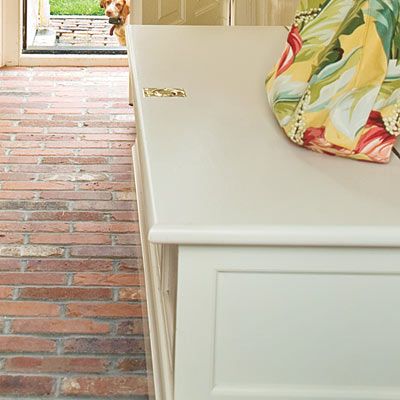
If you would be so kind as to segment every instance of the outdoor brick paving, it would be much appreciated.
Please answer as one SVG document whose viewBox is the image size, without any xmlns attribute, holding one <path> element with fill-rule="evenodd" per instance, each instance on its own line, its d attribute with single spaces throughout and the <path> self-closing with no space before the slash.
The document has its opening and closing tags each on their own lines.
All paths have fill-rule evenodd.
<svg viewBox="0 0 400 400">
<path fill-rule="evenodd" d="M 52 16 L 51 21 L 50 28 L 56 30 L 57 34 L 57 41 L 56 45 L 63 46 L 99 47 L 120 47 L 119 43 L 115 35 L 110 36 L 110 32 L 111 26 L 106 17 L 78 17 Z"/>
<path fill-rule="evenodd" d="M 143 316 L 145 293 L 142 285 L 141 254 L 132 167 L 131 149 L 135 139 L 134 114 L 128 103 L 128 72 L 126 68 L 0 68 L 0 387 L 0 398 L 36 399 L 118 399 L 145 400 L 149 394 L 145 355 L 146 321 Z"/>
</svg>

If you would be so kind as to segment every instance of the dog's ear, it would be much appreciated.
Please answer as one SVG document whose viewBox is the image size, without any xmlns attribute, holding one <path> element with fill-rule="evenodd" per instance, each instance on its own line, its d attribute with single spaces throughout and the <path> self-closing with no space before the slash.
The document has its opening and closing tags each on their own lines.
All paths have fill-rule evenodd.
<svg viewBox="0 0 400 400">
<path fill-rule="evenodd" d="M 124 0 L 124 6 L 121 17 L 126 20 L 128 16 L 130 13 L 130 4 L 131 4 L 130 0 Z"/>
<path fill-rule="evenodd" d="M 100 4 L 99 4 L 101 8 L 106 8 L 106 0 L 100 0 Z"/>
</svg>

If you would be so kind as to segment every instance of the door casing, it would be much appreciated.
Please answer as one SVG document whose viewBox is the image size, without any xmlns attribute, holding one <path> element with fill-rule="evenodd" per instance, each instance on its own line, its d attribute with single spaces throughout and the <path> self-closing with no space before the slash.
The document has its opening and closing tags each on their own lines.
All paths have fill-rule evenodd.
<svg viewBox="0 0 400 400">
<path fill-rule="evenodd" d="M 2 28 L 2 34 L 3 38 L 2 42 L 3 60 L 1 64 L 8 66 L 128 66 L 127 56 L 115 55 L 116 56 L 104 55 L 56 54 L 52 55 L 44 54 L 22 54 L 23 42 L 23 0 L 0 0 L 2 3 L 2 18 L 0 18 L 0 24 Z"/>
</svg>

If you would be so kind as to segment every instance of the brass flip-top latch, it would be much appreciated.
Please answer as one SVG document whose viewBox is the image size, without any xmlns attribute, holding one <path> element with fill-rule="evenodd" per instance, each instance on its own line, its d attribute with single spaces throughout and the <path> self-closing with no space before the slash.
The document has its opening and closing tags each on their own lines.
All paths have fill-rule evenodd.
<svg viewBox="0 0 400 400">
<path fill-rule="evenodd" d="M 186 92 L 184 89 L 176 88 L 144 88 L 143 91 L 144 97 L 187 97 Z"/>
</svg>

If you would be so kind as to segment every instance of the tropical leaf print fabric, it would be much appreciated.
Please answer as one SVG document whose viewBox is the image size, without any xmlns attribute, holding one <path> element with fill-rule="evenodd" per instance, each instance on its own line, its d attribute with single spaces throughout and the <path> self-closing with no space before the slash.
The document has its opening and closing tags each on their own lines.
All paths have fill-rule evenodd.
<svg viewBox="0 0 400 400">
<path fill-rule="evenodd" d="M 302 0 L 289 33 L 286 48 L 281 58 L 267 80 L 266 86 L 269 101 L 279 123 L 289 138 L 295 143 L 317 152 L 379 163 L 389 162 L 392 148 L 400 131 L 400 0 Z"/>
</svg>

